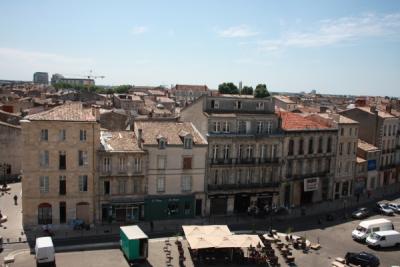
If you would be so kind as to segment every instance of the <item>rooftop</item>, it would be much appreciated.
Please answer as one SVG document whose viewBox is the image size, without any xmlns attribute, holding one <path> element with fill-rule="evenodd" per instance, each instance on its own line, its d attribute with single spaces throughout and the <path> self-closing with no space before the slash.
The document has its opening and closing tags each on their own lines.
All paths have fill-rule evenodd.
<svg viewBox="0 0 400 267">
<path fill-rule="evenodd" d="M 328 126 L 306 118 L 298 114 L 289 112 L 281 112 L 277 114 L 282 118 L 282 129 L 285 130 L 291 131 L 302 130 L 320 130 L 333 129 Z"/>
<path fill-rule="evenodd" d="M 95 122 L 96 120 L 95 116 L 93 116 L 91 108 L 84 109 L 81 102 L 72 102 L 59 106 L 52 109 L 31 115 L 26 116 L 25 119 L 33 121 L 76 121 Z"/>
<path fill-rule="evenodd" d="M 319 113 L 318 115 L 324 118 L 328 119 L 332 119 L 336 117 L 339 119 L 338 123 L 343 124 L 356 124 L 360 123 L 356 121 L 342 115 L 337 114 L 323 113 Z"/>
<path fill-rule="evenodd" d="M 182 91 L 208 91 L 208 87 L 205 85 L 185 85 L 177 84 L 173 89 L 173 90 Z"/>
<path fill-rule="evenodd" d="M 158 144 L 158 138 L 162 137 L 166 138 L 168 144 L 173 145 L 182 145 L 183 143 L 182 133 L 186 133 L 192 135 L 194 144 L 198 145 L 207 144 L 206 140 L 204 138 L 190 122 L 177 122 L 167 121 L 163 122 L 159 121 L 136 121 L 135 124 L 135 129 L 142 129 L 142 135 L 144 144 L 150 145 L 154 144 Z"/>
<path fill-rule="evenodd" d="M 279 100 L 288 104 L 297 104 L 293 101 L 288 97 L 287 96 L 275 95 L 274 98 Z"/>
<path fill-rule="evenodd" d="M 378 113 L 378 116 L 382 118 L 395 118 L 395 116 L 394 116 L 389 113 L 388 112 L 377 109 Z M 372 113 L 370 107 L 357 107 L 357 109 L 359 109 L 365 112 L 367 112 L 371 114 L 373 114 L 373 111 Z"/>
<path fill-rule="evenodd" d="M 367 142 L 360 139 L 358 139 L 358 148 L 359 148 L 365 151 L 375 151 L 379 150 L 379 148 L 369 143 L 367 143 Z"/>
<path fill-rule="evenodd" d="M 130 131 L 101 131 L 100 136 L 100 140 L 103 147 L 105 151 L 116 152 L 142 152 L 143 150 L 139 148 L 136 137 L 134 132 Z"/>
<path fill-rule="evenodd" d="M 171 99 L 167 97 L 157 97 L 157 101 L 161 103 L 175 103 L 174 100 Z"/>
<path fill-rule="evenodd" d="M 357 157 L 356 161 L 358 162 L 356 163 L 362 163 L 366 162 L 366 160 L 360 157 Z"/>
</svg>

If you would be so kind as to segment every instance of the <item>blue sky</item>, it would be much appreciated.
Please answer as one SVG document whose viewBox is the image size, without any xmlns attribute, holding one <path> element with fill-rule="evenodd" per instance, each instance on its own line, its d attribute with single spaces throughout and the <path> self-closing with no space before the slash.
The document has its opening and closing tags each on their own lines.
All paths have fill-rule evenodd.
<svg viewBox="0 0 400 267">
<path fill-rule="evenodd" d="M 94 73 L 107 76 L 102 80 L 97 80 L 97 84 L 133 84 L 137 85 L 206 84 L 213 89 L 221 82 L 230 81 L 254 86 L 259 83 L 266 83 L 271 91 L 309 91 L 313 89 L 325 93 L 399 96 L 400 88 L 400 1 L 369 1 L 336 0 L 328 1 L 222 1 L 65 1 L 9 1 L 0 1 L 0 79 L 15 79 L 30 80 L 34 71 L 44 71 L 69 75 L 85 75 L 92 69 Z"/>
</svg>

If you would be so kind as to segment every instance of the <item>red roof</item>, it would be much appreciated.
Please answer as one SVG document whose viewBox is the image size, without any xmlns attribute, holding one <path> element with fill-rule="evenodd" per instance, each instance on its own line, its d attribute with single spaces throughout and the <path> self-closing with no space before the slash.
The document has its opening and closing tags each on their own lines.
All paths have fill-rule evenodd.
<svg viewBox="0 0 400 267">
<path fill-rule="evenodd" d="M 278 115 L 281 117 L 282 121 L 282 129 L 285 130 L 315 130 L 326 129 L 330 129 L 330 127 L 312 120 L 305 118 L 302 116 L 295 113 L 287 112 L 280 112 Z"/>
</svg>

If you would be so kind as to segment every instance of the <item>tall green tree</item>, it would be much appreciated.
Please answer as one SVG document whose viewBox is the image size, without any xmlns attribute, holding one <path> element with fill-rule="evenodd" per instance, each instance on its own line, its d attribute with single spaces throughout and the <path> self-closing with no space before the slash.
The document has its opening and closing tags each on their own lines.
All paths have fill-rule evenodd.
<svg viewBox="0 0 400 267">
<path fill-rule="evenodd" d="M 218 86 L 218 89 L 219 93 L 224 94 L 239 94 L 239 90 L 237 86 L 234 84 L 230 82 L 228 83 L 223 83 Z"/>
<path fill-rule="evenodd" d="M 262 98 L 270 96 L 270 92 L 269 94 L 266 84 L 258 84 L 256 87 L 256 88 L 254 92 L 254 96 L 257 98 Z"/>
<path fill-rule="evenodd" d="M 243 95 L 253 95 L 253 88 L 250 86 L 244 86 L 241 91 L 240 93 Z"/>
</svg>

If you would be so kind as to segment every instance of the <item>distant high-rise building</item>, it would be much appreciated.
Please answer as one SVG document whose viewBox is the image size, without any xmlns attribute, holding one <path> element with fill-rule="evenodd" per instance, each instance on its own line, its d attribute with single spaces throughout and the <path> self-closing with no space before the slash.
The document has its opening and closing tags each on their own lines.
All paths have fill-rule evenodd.
<svg viewBox="0 0 400 267">
<path fill-rule="evenodd" d="M 73 85 L 95 85 L 95 83 L 94 79 L 86 78 L 65 78 L 63 75 L 59 74 L 53 74 L 51 80 L 51 84 L 53 85 L 59 83 L 61 83 Z"/>
<path fill-rule="evenodd" d="M 49 77 L 47 72 L 35 72 L 33 76 L 33 82 L 36 84 L 48 84 L 49 82 Z"/>
</svg>

